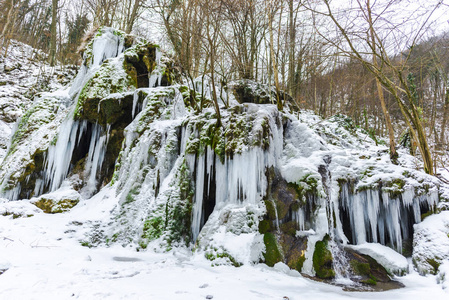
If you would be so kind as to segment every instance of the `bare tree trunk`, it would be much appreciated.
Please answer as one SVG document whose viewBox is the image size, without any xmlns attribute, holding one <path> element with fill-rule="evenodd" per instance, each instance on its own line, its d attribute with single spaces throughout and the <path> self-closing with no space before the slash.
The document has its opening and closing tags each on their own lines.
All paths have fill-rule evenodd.
<svg viewBox="0 0 449 300">
<path fill-rule="evenodd" d="M 56 63 L 56 42 L 57 32 L 56 28 L 57 24 L 57 16 L 58 4 L 58 0 L 52 0 L 52 15 L 51 28 L 50 47 L 49 60 L 50 66 L 54 66 Z"/>
<path fill-rule="evenodd" d="M 442 122 L 441 127 L 441 131 L 439 140 L 440 142 L 441 148 L 445 143 L 445 132 L 446 128 L 447 120 L 449 116 L 449 90 L 446 86 L 444 100 L 444 110 Z"/>
<path fill-rule="evenodd" d="M 268 11 L 269 23 L 270 48 L 270 52 L 275 83 L 276 90 L 277 106 L 280 111 L 283 110 L 283 104 L 280 98 L 279 78 L 278 73 L 275 54 L 274 52 L 273 37 L 273 19 L 271 5 L 271 0 L 269 2 L 269 6 L 267 6 Z"/>
<path fill-rule="evenodd" d="M 381 83 L 376 76 L 376 84 L 378 95 L 381 105 L 382 110 L 384 117 L 386 126 L 388 131 L 390 152 L 390 159 L 393 164 L 398 164 L 398 154 L 396 150 L 395 143 L 394 130 L 391 121 L 389 113 L 387 109 L 385 101 L 382 87 Z M 372 45 L 373 56 L 372 58 L 373 66 L 378 69 L 378 64 L 376 56 L 377 48 L 375 40 L 375 36 L 372 17 L 372 13 L 370 4 L 370 0 L 367 0 L 366 4 L 368 15 L 368 20 L 370 28 L 370 34 Z"/>
</svg>

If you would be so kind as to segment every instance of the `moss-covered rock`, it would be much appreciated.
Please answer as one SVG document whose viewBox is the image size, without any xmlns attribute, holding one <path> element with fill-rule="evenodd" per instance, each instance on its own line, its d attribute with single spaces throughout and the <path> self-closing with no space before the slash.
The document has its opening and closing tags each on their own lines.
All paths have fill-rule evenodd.
<svg viewBox="0 0 449 300">
<path fill-rule="evenodd" d="M 283 258 L 277 242 L 276 236 L 272 233 L 268 233 L 270 232 L 264 234 L 264 242 L 266 249 L 265 248 L 265 253 L 263 254 L 265 262 L 268 266 L 273 266 L 278 262 L 284 261 L 283 260 Z"/>
<path fill-rule="evenodd" d="M 205 258 L 213 262 L 212 266 L 221 265 L 231 265 L 235 267 L 239 267 L 243 264 L 240 263 L 222 247 L 218 248 L 212 247 L 214 248 L 210 248 L 205 251 Z"/>
<path fill-rule="evenodd" d="M 333 269 L 333 259 L 332 254 L 328 248 L 328 241 L 329 237 L 327 236 L 321 241 L 316 242 L 314 251 L 313 256 L 313 266 L 317 277 L 321 279 L 331 279 L 335 277 L 335 272 Z"/>
<path fill-rule="evenodd" d="M 32 203 L 43 211 L 43 212 L 51 214 L 60 213 L 68 211 L 78 204 L 79 200 L 80 199 L 58 199 L 58 200 L 42 197 L 36 201 Z"/>
<path fill-rule="evenodd" d="M 237 100 L 241 103 L 269 104 L 276 104 L 278 96 L 281 101 L 286 102 L 293 103 L 293 98 L 286 93 L 281 90 L 277 96 L 276 90 L 272 87 L 250 80 L 238 80 L 230 83 L 227 87 L 234 95 Z"/>
<path fill-rule="evenodd" d="M 370 285 L 375 285 L 378 283 L 388 283 L 392 281 L 387 271 L 378 263 L 374 259 L 367 255 L 363 255 L 351 250 L 346 250 L 346 255 L 348 256 L 351 273 L 355 275 L 352 280 L 362 283 Z"/>
<path fill-rule="evenodd" d="M 111 94 L 122 93 L 135 90 L 137 86 L 136 82 L 133 81 L 132 77 L 127 74 L 120 63 L 117 62 L 117 59 L 104 61 L 98 71 L 89 79 L 80 92 L 75 112 L 75 119 L 83 119 L 95 123 L 98 119 L 102 125 L 106 123 L 105 118 L 99 112 L 99 104 L 101 100 L 108 97 L 117 101 L 116 105 L 120 105 L 119 101 L 122 97 L 111 97 Z M 108 107 L 110 111 L 113 106 L 109 100 Z"/>
</svg>

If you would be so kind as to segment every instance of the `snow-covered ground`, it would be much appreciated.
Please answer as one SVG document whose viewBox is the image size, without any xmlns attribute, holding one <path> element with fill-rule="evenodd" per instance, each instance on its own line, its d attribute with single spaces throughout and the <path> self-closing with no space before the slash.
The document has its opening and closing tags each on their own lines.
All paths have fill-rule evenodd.
<svg viewBox="0 0 449 300">
<path fill-rule="evenodd" d="M 405 288 L 383 292 L 346 292 L 339 287 L 313 281 L 281 265 L 270 268 L 263 264 L 255 265 L 247 265 L 237 268 L 230 266 L 211 266 L 211 262 L 205 259 L 203 254 L 193 254 L 185 248 L 176 248 L 167 253 L 156 253 L 152 251 L 138 252 L 133 248 L 124 248 L 120 246 L 91 248 L 80 245 L 80 241 L 86 231 L 90 230 L 91 222 L 99 221 L 106 217 L 112 203 L 95 196 L 89 203 L 82 202 L 70 212 L 59 214 L 51 214 L 37 213 L 27 201 L 18 201 L 10 211 L 36 213 L 31 217 L 0 216 L 0 269 L 7 269 L 0 277 L 0 299 L 184 299 L 382 299 L 448 299 L 449 295 L 437 282 L 437 277 L 432 275 L 424 277 L 412 271 L 408 276 L 396 278 L 404 284 Z"/>
</svg>

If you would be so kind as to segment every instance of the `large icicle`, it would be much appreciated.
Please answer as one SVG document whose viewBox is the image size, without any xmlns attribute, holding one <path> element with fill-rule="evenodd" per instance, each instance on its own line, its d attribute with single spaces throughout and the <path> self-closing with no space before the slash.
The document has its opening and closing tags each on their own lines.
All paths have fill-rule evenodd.
<svg viewBox="0 0 449 300">
<path fill-rule="evenodd" d="M 409 228 L 410 224 L 415 224 L 421 222 L 421 206 L 424 205 L 431 209 L 438 200 L 433 191 L 423 195 L 415 195 L 413 188 L 406 188 L 404 192 L 392 199 L 388 192 L 377 189 L 368 189 L 353 194 L 349 192 L 349 184 L 347 183 L 342 185 L 340 193 L 340 209 L 346 212 L 349 218 L 352 241 L 355 244 L 361 244 L 368 242 L 380 243 L 384 245 L 390 244 L 397 252 L 402 252 L 403 241 L 410 238 L 412 233 Z"/>
<path fill-rule="evenodd" d="M 56 144 L 51 146 L 48 150 L 44 165 L 44 184 L 40 186 L 38 195 L 44 192 L 44 187 L 48 186 L 49 191 L 54 191 L 59 188 L 69 171 L 71 161 L 74 148 L 77 146 L 80 141 L 81 136 L 86 129 L 87 123 L 86 121 L 74 121 L 70 113 L 68 118 L 62 123 Z"/>
</svg>

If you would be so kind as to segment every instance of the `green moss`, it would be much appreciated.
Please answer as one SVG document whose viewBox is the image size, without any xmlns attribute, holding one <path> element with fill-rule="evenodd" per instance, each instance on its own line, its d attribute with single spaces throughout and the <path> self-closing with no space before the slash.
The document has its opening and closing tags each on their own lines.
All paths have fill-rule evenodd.
<svg viewBox="0 0 449 300">
<path fill-rule="evenodd" d="M 276 220 L 276 213 L 275 208 L 272 201 L 266 200 L 264 202 L 266 207 L 267 215 L 269 220 Z"/>
<path fill-rule="evenodd" d="M 214 261 L 218 259 L 225 259 L 229 263 L 235 267 L 240 267 L 242 264 L 238 262 L 235 258 L 222 248 L 218 249 L 216 248 L 212 248 L 214 249 L 208 249 L 205 253 L 205 258 L 211 261 Z"/>
<path fill-rule="evenodd" d="M 291 222 L 287 222 L 280 225 L 280 228 L 281 232 L 282 232 L 293 237 L 297 236 L 296 235 L 297 227 L 297 223 L 294 221 L 289 221 Z"/>
<path fill-rule="evenodd" d="M 265 253 L 262 255 L 264 255 L 265 263 L 269 266 L 274 266 L 277 262 L 281 262 L 282 260 L 282 255 L 279 249 L 279 248 L 275 235 L 272 233 L 268 232 L 264 234 L 264 242 L 266 249 Z"/>
<path fill-rule="evenodd" d="M 303 266 L 303 265 L 306 259 L 305 255 L 305 251 L 299 251 L 295 249 L 292 254 L 287 265 L 292 269 L 294 269 L 301 273 Z"/>
<path fill-rule="evenodd" d="M 367 275 L 367 276 L 371 274 L 371 268 L 369 264 L 370 263 L 363 263 L 356 260 L 352 260 L 351 259 L 350 264 L 355 274 L 360 275 Z"/>
<path fill-rule="evenodd" d="M 95 122 L 104 117 L 98 114 L 98 105 L 101 99 L 105 98 L 111 94 L 117 93 L 121 93 L 134 90 L 137 86 L 136 82 L 133 80 L 132 76 L 128 75 L 123 68 L 109 61 L 105 61 L 100 67 L 98 71 L 89 79 L 80 92 L 76 106 L 75 113 L 75 119 L 86 119 Z M 116 103 L 108 103 L 110 110 L 115 107 L 120 106 L 119 99 L 115 99 Z M 107 120 L 101 120 L 100 123 L 105 124 Z"/>
<path fill-rule="evenodd" d="M 389 193 L 390 198 L 398 198 L 404 191 L 404 187 L 406 182 L 402 179 L 397 179 L 399 178 L 395 179 L 394 179 L 385 183 L 383 183 L 383 190 Z"/>
<path fill-rule="evenodd" d="M 316 242 L 315 246 L 315 250 L 313 254 L 313 263 L 314 269 L 318 278 L 325 279 L 331 279 L 335 277 L 335 272 L 332 267 L 333 259 L 331 252 L 328 249 L 328 241 L 329 237 L 327 236 L 321 241 Z"/>
<path fill-rule="evenodd" d="M 64 199 L 56 201 L 57 200 L 41 198 L 39 200 L 33 203 L 36 206 L 41 209 L 46 213 L 54 214 L 56 213 L 60 213 L 68 211 L 76 205 L 78 204 L 79 200 L 80 199 Z"/>
<path fill-rule="evenodd" d="M 360 282 L 362 283 L 370 285 L 377 285 L 377 279 L 372 275 L 370 275 L 370 278 L 363 280 Z"/>
<path fill-rule="evenodd" d="M 148 242 L 152 241 L 158 238 L 163 234 L 164 226 L 164 222 L 163 218 L 159 216 L 160 217 L 155 217 L 147 219 L 144 223 L 142 238 L 143 239 L 140 244 L 141 248 L 146 248 Z"/>
<path fill-rule="evenodd" d="M 272 230 L 272 226 L 270 221 L 268 220 L 263 220 L 259 222 L 259 232 L 262 234 L 264 234 Z"/>
<path fill-rule="evenodd" d="M 442 264 L 435 259 L 433 258 L 429 258 L 431 259 L 426 259 L 427 263 L 434 269 L 430 272 L 435 275 L 436 274 L 438 273 L 439 266 Z"/>
<path fill-rule="evenodd" d="M 88 241 L 80 241 L 81 246 L 91 248 L 94 246 Z"/>
</svg>

